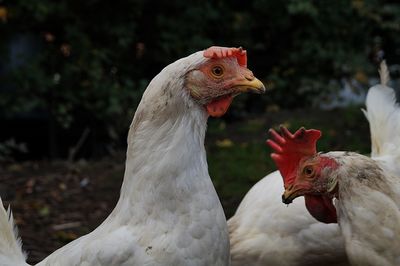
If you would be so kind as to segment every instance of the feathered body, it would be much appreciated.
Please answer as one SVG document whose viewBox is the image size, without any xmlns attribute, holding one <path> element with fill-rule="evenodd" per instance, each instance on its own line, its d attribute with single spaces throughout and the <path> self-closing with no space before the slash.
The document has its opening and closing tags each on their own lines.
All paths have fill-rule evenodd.
<svg viewBox="0 0 400 266">
<path fill-rule="evenodd" d="M 317 221 L 306 211 L 304 199 L 300 198 L 288 206 L 282 204 L 281 196 L 283 189 L 282 175 L 277 171 L 263 178 L 249 191 L 241 203 L 234 216 L 228 220 L 231 248 L 231 258 L 233 266 L 246 265 L 262 266 L 266 265 L 285 266 L 328 265 L 348 265 L 343 240 L 337 224 L 325 224 Z"/>
<path fill-rule="evenodd" d="M 367 109 L 365 114 L 370 123 L 372 146 L 372 153 L 370 157 L 350 152 L 336 152 L 303 154 L 304 148 L 290 150 L 285 147 L 285 139 L 292 136 L 286 136 L 275 138 L 275 162 L 288 159 L 287 153 L 296 153 L 301 155 L 294 168 L 283 175 L 285 182 L 285 191 L 282 197 L 284 202 L 291 202 L 296 197 L 310 195 L 327 198 L 331 201 L 336 198 L 335 210 L 342 234 L 344 238 L 346 251 L 351 265 L 364 266 L 382 265 L 387 266 L 400 265 L 400 177 L 399 165 L 400 147 L 398 145 L 400 138 L 399 130 L 400 124 L 400 109 L 396 102 L 394 90 L 384 85 L 377 85 L 370 89 L 367 98 Z M 303 129 L 303 135 L 296 132 L 293 136 L 298 142 L 302 142 L 304 147 L 309 146 L 304 140 L 309 132 Z"/>
<path fill-rule="evenodd" d="M 352 265 L 367 266 L 381 265 L 384 266 L 391 266 L 400 265 L 400 176 L 393 176 L 390 170 L 385 170 L 385 165 L 381 165 L 380 161 L 376 161 L 368 157 L 356 153 L 338 152 L 331 152 L 324 155 L 338 162 L 339 166 L 336 171 L 333 171 L 330 178 L 338 184 L 336 207 L 338 214 L 338 221 L 345 240 L 345 244 L 347 253 Z"/>
<path fill-rule="evenodd" d="M 204 147 L 204 140 L 207 116 L 201 106 L 187 104 L 184 97 L 172 97 L 171 95 L 184 92 L 172 92 L 176 88 L 182 88 L 184 84 L 165 83 L 165 76 L 179 75 L 181 73 L 173 73 L 173 69 L 181 69 L 170 65 L 159 74 L 150 84 L 137 110 L 130 129 L 125 174 L 120 198 L 116 207 L 110 215 L 95 231 L 67 245 L 46 258 L 40 265 L 189 265 L 227 265 L 229 248 L 227 234 L 226 221 L 223 210 L 209 176 Z M 209 256 L 203 257 L 206 252 L 210 252 Z M 64 258 L 61 263 L 60 258 Z"/>
<path fill-rule="evenodd" d="M 281 173 L 277 171 L 266 176 L 251 189 L 244 198 L 235 214 L 228 222 L 231 246 L 232 265 L 286 265 L 290 266 L 305 265 L 350 265 L 347 257 L 349 237 L 343 236 L 341 229 L 337 224 L 326 224 L 317 221 L 308 211 L 303 197 L 297 199 L 291 204 L 286 206 L 281 203 L 282 189 L 284 185 Z M 387 65 L 383 62 L 380 69 L 381 83 L 369 89 L 366 104 L 367 111 L 364 112 L 370 124 L 372 153 L 370 158 L 365 157 L 385 170 L 385 176 L 400 177 L 400 113 L 393 89 L 386 86 L 389 80 Z M 350 232 L 346 226 L 341 226 L 345 232 Z M 380 223 L 378 219 L 372 222 L 376 225 Z M 351 207 L 357 207 L 356 203 Z"/>
<path fill-rule="evenodd" d="M 151 82 L 145 92 L 135 114 L 128 136 L 128 145 L 125 171 L 120 198 L 115 208 L 106 220 L 92 232 L 70 243 L 54 252 L 37 265 L 56 266 L 93 265 L 100 266 L 135 265 L 139 266 L 150 265 L 203 266 L 214 265 L 229 266 L 229 243 L 226 219 L 208 172 L 204 142 L 207 119 L 210 113 L 218 117 L 227 110 L 234 95 L 251 90 L 262 93 L 265 89 L 261 82 L 255 78 L 242 62 L 246 55 L 244 50 L 236 48 L 211 47 L 205 51 L 198 52 L 171 64 L 162 70 Z M 0 266 L 26 265 L 22 255 L 11 262 L 0 259 Z M 0 256 L 7 256 L 10 251 L 2 248 L 0 238 Z M 0 232 L 10 233 L 10 229 L 3 225 Z M 7 217 L 0 216 L 0 223 L 7 223 Z M 20 248 L 13 250 L 21 254 Z"/>
<path fill-rule="evenodd" d="M 371 158 L 351 153 L 346 156 L 334 154 L 343 166 L 340 170 L 345 172 L 338 174 L 338 193 L 339 199 L 336 204 L 341 230 L 346 242 L 346 249 L 353 265 L 385 265 L 389 266 L 400 265 L 400 126 L 400 109 L 397 103 L 394 90 L 386 85 L 389 80 L 389 74 L 386 64 L 382 61 L 380 73 L 382 84 L 372 87 L 368 93 L 366 103 L 367 108 L 364 112 L 370 124 L 371 142 Z"/>
</svg>

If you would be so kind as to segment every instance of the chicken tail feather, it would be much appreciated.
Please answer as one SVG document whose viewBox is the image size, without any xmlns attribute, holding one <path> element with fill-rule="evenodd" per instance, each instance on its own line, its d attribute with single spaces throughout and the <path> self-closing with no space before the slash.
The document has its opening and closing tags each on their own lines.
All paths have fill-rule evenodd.
<svg viewBox="0 0 400 266">
<path fill-rule="evenodd" d="M 371 138 L 371 158 L 380 159 L 377 157 L 385 157 L 387 161 L 389 156 L 392 158 L 393 165 L 399 165 L 400 159 L 400 107 L 396 100 L 396 94 L 394 90 L 386 85 L 389 79 L 389 74 L 386 63 L 382 62 L 380 70 L 381 84 L 371 87 L 368 92 L 366 100 L 366 110 L 363 111 L 366 117 L 369 122 Z M 397 172 L 400 174 L 400 167 Z"/>
<path fill-rule="evenodd" d="M 390 74 L 385 60 L 382 60 L 382 62 L 380 64 L 379 74 L 380 76 L 381 85 L 387 86 L 389 81 L 390 81 Z"/>
<path fill-rule="evenodd" d="M 3 205 L 1 198 L 0 199 L 0 266 L 29 266 L 26 262 L 26 253 L 23 252 L 21 239 L 18 236 L 18 231 L 17 227 L 14 223 L 13 215 L 9 206 L 6 211 Z"/>
</svg>

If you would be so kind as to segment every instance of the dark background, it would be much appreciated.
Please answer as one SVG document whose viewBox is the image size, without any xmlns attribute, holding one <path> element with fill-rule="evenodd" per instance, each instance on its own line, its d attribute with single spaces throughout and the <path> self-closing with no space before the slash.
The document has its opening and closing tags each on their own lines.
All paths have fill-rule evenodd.
<svg viewBox="0 0 400 266">
<path fill-rule="evenodd" d="M 400 48 L 400 4 L 395 1 L 351 0 L 321 1 L 313 0 L 187 1 L 181 0 L 159 1 L 129 0 L 119 1 L 89 0 L 85 1 L 69 0 L 18 0 L 8 1 L 0 0 L 0 194 L 5 202 L 12 204 L 26 250 L 30 253 L 30 261 L 37 261 L 58 247 L 90 231 L 104 219 L 113 207 L 118 196 L 124 166 L 127 131 L 136 107 L 147 84 L 164 66 L 180 58 L 213 45 L 228 46 L 243 46 L 248 52 L 249 67 L 270 89 L 264 96 L 242 95 L 236 98 L 229 112 L 223 119 L 210 119 L 206 145 L 210 172 L 228 217 L 232 215 L 243 196 L 253 184 L 275 168 L 269 158 L 269 151 L 264 144 L 267 129 L 283 123 L 293 129 L 303 125 L 323 130 L 324 136 L 319 146 L 323 150 L 350 150 L 368 153 L 370 147 L 368 124 L 359 110 L 369 86 L 377 83 L 377 66 L 382 58 L 387 58 L 393 80 L 399 75 Z"/>
</svg>

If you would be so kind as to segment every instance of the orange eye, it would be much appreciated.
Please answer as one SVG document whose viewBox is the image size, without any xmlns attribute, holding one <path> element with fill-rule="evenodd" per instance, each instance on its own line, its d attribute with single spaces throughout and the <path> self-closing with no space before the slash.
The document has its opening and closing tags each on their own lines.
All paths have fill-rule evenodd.
<svg viewBox="0 0 400 266">
<path fill-rule="evenodd" d="M 218 78 L 223 76 L 224 72 L 224 71 L 223 67 L 218 65 L 219 66 L 214 66 L 211 71 L 213 76 Z"/>
<path fill-rule="evenodd" d="M 312 166 L 306 166 L 303 170 L 303 174 L 307 177 L 312 177 L 314 174 L 314 170 Z"/>
</svg>

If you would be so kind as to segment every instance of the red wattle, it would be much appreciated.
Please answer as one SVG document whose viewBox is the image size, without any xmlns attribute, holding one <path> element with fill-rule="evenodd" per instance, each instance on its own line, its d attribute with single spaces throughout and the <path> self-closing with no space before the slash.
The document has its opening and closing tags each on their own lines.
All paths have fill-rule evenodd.
<svg viewBox="0 0 400 266">
<path fill-rule="evenodd" d="M 219 117 L 225 114 L 227 111 L 229 107 L 232 102 L 233 98 L 233 96 L 229 95 L 214 100 L 208 104 L 206 106 L 207 111 L 210 116 L 215 117 Z"/>
<path fill-rule="evenodd" d="M 305 195 L 304 194 L 306 207 L 310 214 L 316 219 L 321 222 L 326 223 L 337 223 L 337 215 L 335 206 L 333 204 L 333 199 L 329 197 L 320 195 Z"/>
</svg>

